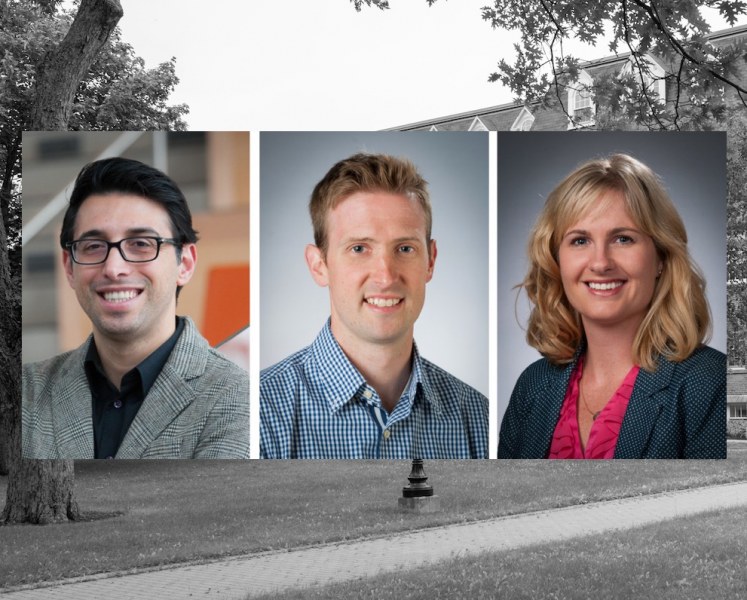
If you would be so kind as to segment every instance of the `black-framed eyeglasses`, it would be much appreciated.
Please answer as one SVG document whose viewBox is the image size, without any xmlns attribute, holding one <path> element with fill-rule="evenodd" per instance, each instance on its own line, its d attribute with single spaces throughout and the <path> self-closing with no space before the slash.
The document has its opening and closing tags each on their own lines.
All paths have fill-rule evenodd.
<svg viewBox="0 0 747 600">
<path fill-rule="evenodd" d="M 89 238 L 77 240 L 66 243 L 66 247 L 71 253 L 72 258 L 75 263 L 83 265 L 92 265 L 104 263 L 107 259 L 111 248 L 117 248 L 125 261 L 135 263 L 143 263 L 155 260 L 159 255 L 161 245 L 167 243 L 177 246 L 181 245 L 177 239 L 148 236 L 140 236 L 124 238 L 116 242 L 110 242 L 106 240 Z"/>
</svg>

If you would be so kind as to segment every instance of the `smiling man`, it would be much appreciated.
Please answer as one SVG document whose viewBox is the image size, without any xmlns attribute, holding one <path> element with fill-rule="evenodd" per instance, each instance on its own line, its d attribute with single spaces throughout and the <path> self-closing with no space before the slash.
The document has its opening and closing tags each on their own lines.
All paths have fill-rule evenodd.
<svg viewBox="0 0 747 600">
<path fill-rule="evenodd" d="M 315 283 L 329 288 L 330 318 L 313 344 L 262 372 L 260 384 L 260 451 L 262 458 L 488 458 L 488 402 L 480 393 L 420 356 L 412 335 L 425 300 L 425 287 L 433 275 L 437 254 L 436 242 L 431 239 L 431 208 L 426 182 L 409 161 L 384 155 L 357 154 L 335 164 L 314 189 L 309 205 L 316 243 L 306 247 L 305 258 Z"/>
<path fill-rule="evenodd" d="M 23 457 L 43 459 L 104 458 L 249 458 L 249 374 L 210 348 L 189 317 L 176 317 L 176 304 L 181 287 L 190 281 L 197 263 L 196 235 L 187 202 L 176 184 L 162 172 L 137 161 L 115 157 L 85 165 L 76 180 L 60 233 L 64 270 L 80 304 L 91 321 L 93 333 L 80 348 L 44 361 L 23 366 Z"/>
</svg>

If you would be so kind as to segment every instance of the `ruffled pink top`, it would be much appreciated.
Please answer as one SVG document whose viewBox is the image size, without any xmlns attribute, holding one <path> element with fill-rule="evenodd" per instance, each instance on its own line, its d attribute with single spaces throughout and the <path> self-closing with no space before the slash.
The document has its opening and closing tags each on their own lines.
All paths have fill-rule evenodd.
<svg viewBox="0 0 747 600">
<path fill-rule="evenodd" d="M 548 459 L 612 459 L 622 423 L 640 367 L 634 365 L 612 397 L 593 422 L 585 450 L 582 448 L 578 424 L 579 385 L 583 370 L 583 358 L 582 356 L 572 374 L 552 440 Z"/>
</svg>

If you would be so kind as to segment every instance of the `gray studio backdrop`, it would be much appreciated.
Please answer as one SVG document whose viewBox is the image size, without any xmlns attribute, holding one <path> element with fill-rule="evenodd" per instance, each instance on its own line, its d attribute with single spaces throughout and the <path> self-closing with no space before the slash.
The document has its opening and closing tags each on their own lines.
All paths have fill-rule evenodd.
<svg viewBox="0 0 747 600">
<path fill-rule="evenodd" d="M 521 282 L 527 270 L 526 248 L 531 228 L 549 193 L 569 173 L 585 161 L 618 152 L 630 154 L 652 168 L 662 180 L 687 227 L 690 253 L 706 277 L 708 298 L 713 317 L 713 333 L 709 345 L 726 353 L 726 207 L 725 134 L 720 132 L 692 133 L 664 132 L 538 132 L 534 133 L 498 133 L 498 401 L 499 423 L 504 413 L 515 382 L 525 368 L 541 356 L 526 343 L 524 328 L 529 312 L 529 304 L 524 293 L 518 296 L 514 286 Z"/>
<path fill-rule="evenodd" d="M 410 159 L 429 183 L 433 214 L 433 239 L 437 241 L 438 252 L 433 279 L 427 284 L 425 306 L 415 326 L 415 338 L 422 355 L 488 396 L 488 223 L 489 201 L 488 134 L 472 132 L 361 132 L 328 133 L 324 132 L 272 132 L 260 134 L 260 302 L 260 368 L 268 367 L 312 342 L 329 316 L 328 289 L 316 286 L 309 273 L 304 258 L 305 245 L 314 241 L 307 203 L 313 188 L 334 163 L 357 152 L 385 153 Z"/>
</svg>

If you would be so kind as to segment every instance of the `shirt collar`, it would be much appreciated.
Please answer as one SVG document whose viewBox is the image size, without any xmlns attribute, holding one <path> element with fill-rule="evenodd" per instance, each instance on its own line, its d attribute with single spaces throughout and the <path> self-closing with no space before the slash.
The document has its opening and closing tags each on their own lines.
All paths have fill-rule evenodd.
<svg viewBox="0 0 747 600">
<path fill-rule="evenodd" d="M 328 319 L 324 327 L 311 346 L 311 356 L 315 366 L 314 372 L 318 374 L 319 379 L 316 383 L 321 388 L 325 390 L 325 397 L 332 412 L 336 412 L 360 393 L 362 394 L 367 385 L 365 378 L 350 361 L 335 338 L 331 330 L 331 319 Z M 423 362 L 417 349 L 417 345 L 413 342 L 412 369 L 408 382 L 403 393 L 409 397 L 411 405 L 420 399 L 434 401 L 435 395 L 431 393 L 424 374 Z"/>
<path fill-rule="evenodd" d="M 130 371 L 123 376 L 123 381 L 135 371 L 139 374 L 142 388 L 142 396 L 146 396 L 163 368 L 185 327 L 185 318 L 176 317 L 176 326 L 173 335 Z M 95 368 L 102 376 L 106 377 L 100 357 L 96 347 L 95 341 L 92 337 L 83 363 L 90 380 L 91 374 L 90 368 Z"/>
<path fill-rule="evenodd" d="M 413 362 L 412 393 L 420 392 L 414 398 L 429 402 L 434 410 L 440 411 L 442 407 L 440 398 L 440 394 L 435 393 L 426 375 L 425 360 L 420 356 L 416 342 L 413 342 Z M 432 363 L 430 363 L 430 369 L 437 368 Z"/>
</svg>

